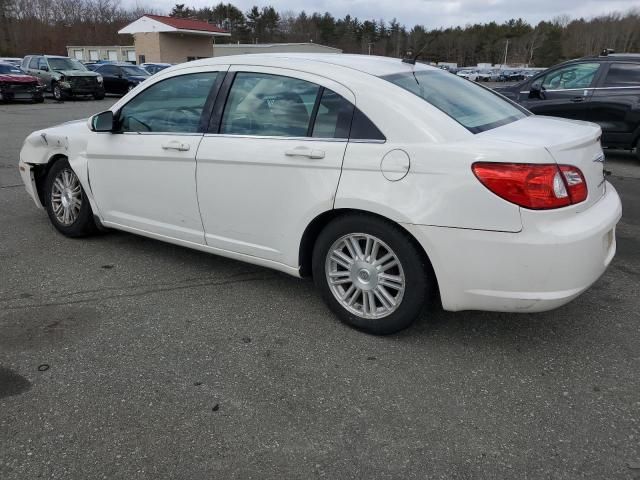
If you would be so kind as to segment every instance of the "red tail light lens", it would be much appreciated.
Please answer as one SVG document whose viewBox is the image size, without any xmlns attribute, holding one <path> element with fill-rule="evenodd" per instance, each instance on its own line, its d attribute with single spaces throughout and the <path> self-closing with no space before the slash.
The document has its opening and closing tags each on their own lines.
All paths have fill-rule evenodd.
<svg viewBox="0 0 640 480">
<path fill-rule="evenodd" d="M 584 201 L 587 197 L 587 186 L 582 172 L 576 167 L 566 165 L 546 164 L 527 164 L 511 163 L 479 162 L 472 165 L 472 170 L 481 183 L 495 194 L 508 201 L 523 207 L 531 209 L 552 209 L 566 206 Z"/>
</svg>

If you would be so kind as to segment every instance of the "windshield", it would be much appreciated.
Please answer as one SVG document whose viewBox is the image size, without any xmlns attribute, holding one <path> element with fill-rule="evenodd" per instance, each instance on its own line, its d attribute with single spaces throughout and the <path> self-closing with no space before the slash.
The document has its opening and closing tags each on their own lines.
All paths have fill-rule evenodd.
<svg viewBox="0 0 640 480">
<path fill-rule="evenodd" d="M 474 83 L 462 78 L 448 74 L 439 70 L 420 70 L 383 76 L 382 78 L 414 94 L 440 110 L 455 120 L 473 133 L 478 133 L 516 121 L 528 115 L 527 111 L 509 102 L 490 90 L 479 86 Z"/>
<path fill-rule="evenodd" d="M 136 66 L 123 66 L 122 69 L 127 75 L 132 76 L 149 76 L 149 73 L 141 68 L 140 68 Z"/>
<path fill-rule="evenodd" d="M 77 70 L 86 71 L 87 69 L 79 61 L 69 58 L 47 58 L 49 65 L 52 70 Z"/>
<path fill-rule="evenodd" d="M 16 66 L 4 64 L 0 64 L 0 74 L 23 74 L 23 72 L 18 68 Z"/>
</svg>

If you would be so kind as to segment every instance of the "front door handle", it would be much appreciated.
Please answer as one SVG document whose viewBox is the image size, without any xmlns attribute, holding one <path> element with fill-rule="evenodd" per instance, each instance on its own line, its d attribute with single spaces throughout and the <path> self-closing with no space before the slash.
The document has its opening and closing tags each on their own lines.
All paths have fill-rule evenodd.
<svg viewBox="0 0 640 480">
<path fill-rule="evenodd" d="M 572 97 L 571 101 L 575 103 L 582 102 L 584 101 L 584 97 L 582 96 Z"/>
<path fill-rule="evenodd" d="M 171 150 L 186 151 L 190 150 L 190 145 L 187 143 L 181 142 L 177 140 L 172 140 L 162 144 L 162 148 L 165 150 Z"/>
<path fill-rule="evenodd" d="M 312 159 L 321 159 L 325 157 L 325 152 L 321 150 L 313 150 L 307 147 L 294 147 L 296 148 L 286 150 L 284 155 L 294 157 L 299 156 L 306 157 Z"/>
</svg>

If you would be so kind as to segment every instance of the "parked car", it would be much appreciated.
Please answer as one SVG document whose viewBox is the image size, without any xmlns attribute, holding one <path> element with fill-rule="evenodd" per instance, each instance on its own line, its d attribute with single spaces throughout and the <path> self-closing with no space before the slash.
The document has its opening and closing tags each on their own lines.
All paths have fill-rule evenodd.
<svg viewBox="0 0 640 480">
<path fill-rule="evenodd" d="M 609 54 L 600 56 L 580 58 L 557 65 L 514 86 L 496 88 L 500 93 L 522 105 L 534 113 L 594 122 L 600 125 L 603 131 L 602 142 L 603 146 L 627 149 L 636 149 L 636 154 L 640 160 L 640 150 L 638 146 L 640 139 L 640 54 Z"/>
<path fill-rule="evenodd" d="M 482 82 L 497 81 L 499 76 L 492 71 L 488 70 L 480 70 L 469 74 L 468 79 L 474 81 L 478 82 Z"/>
<path fill-rule="evenodd" d="M 517 70 L 503 70 L 501 72 L 499 81 L 508 82 L 516 82 L 521 81 L 525 78 L 521 71 Z"/>
<path fill-rule="evenodd" d="M 457 72 L 456 75 L 462 78 L 468 79 L 472 79 L 470 77 L 473 75 L 475 75 L 476 71 L 468 69 L 462 69 Z"/>
<path fill-rule="evenodd" d="M 105 95 L 102 76 L 89 70 L 77 60 L 68 57 L 45 55 L 29 55 L 24 58 L 22 64 L 22 70 L 40 79 L 46 91 L 50 91 L 56 100 L 60 100 L 77 95 L 91 95 L 96 99 L 103 99 Z"/>
<path fill-rule="evenodd" d="M 44 102 L 43 89 L 37 78 L 26 74 L 19 68 L 13 64 L 9 63 L 0 62 L 0 102 L 7 102 L 17 100 L 29 100 L 38 103 Z"/>
<path fill-rule="evenodd" d="M 150 74 L 145 70 L 137 66 L 126 63 L 114 63 L 110 64 L 97 65 L 93 71 L 100 74 L 103 78 L 105 93 L 122 94 L 126 93 L 134 88 L 140 83 L 149 78 Z"/>
<path fill-rule="evenodd" d="M 445 309 L 535 312 L 555 308 L 575 298 L 600 277 L 615 254 L 615 227 L 622 213 L 616 190 L 604 180 L 599 126 L 534 115 L 492 91 L 429 66 L 374 56 L 310 54 L 257 55 L 215 57 L 173 67 L 152 77 L 107 110 L 88 119 L 37 131 L 27 137 L 20 154 L 20 174 L 36 205 L 45 207 L 56 230 L 73 237 L 88 235 L 100 227 L 119 229 L 283 271 L 294 276 L 311 276 L 331 309 L 347 324 L 374 334 L 388 334 L 406 327 L 416 319 L 424 306 L 440 301 Z"/>
<path fill-rule="evenodd" d="M 152 75 L 169 67 L 173 65 L 172 64 L 166 63 L 144 63 L 139 66 L 144 69 L 148 72 L 148 73 Z"/>
<path fill-rule="evenodd" d="M 22 58 L 14 57 L 0 57 L 0 63 L 9 63 L 19 67 L 21 64 L 23 59 Z"/>
</svg>

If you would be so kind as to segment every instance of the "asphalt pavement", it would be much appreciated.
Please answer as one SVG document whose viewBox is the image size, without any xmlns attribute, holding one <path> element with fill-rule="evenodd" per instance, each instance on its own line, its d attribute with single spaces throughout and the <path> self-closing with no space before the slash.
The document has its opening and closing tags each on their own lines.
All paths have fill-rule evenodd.
<svg viewBox="0 0 640 480">
<path fill-rule="evenodd" d="M 113 232 L 78 241 L 60 236 L 24 191 L 17 170 L 18 150 L 29 131 L 105 110 L 115 99 L 0 106 L 0 480 L 58 479 L 310 479 L 640 479 L 640 163 L 630 154 L 608 153 L 607 169 L 623 200 L 624 214 L 617 230 L 618 253 L 608 271 L 588 292 L 563 308 L 543 314 L 449 313 L 437 309 L 425 313 L 415 326 L 393 337 L 373 337 L 353 330 L 336 321 L 310 283 L 266 269 L 124 233 Z"/>
</svg>

